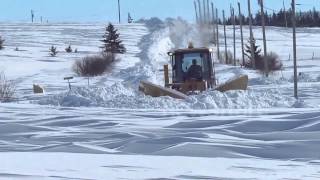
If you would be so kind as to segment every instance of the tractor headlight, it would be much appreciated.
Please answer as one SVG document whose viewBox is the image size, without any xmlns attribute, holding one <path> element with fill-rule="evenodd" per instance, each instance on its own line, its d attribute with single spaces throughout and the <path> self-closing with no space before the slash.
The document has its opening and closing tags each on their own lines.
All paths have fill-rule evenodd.
<svg viewBox="0 0 320 180">
<path fill-rule="evenodd" d="M 171 52 L 166 53 L 170 56 L 173 56 L 173 53 Z"/>
<path fill-rule="evenodd" d="M 211 48 L 210 47 L 209 52 L 213 52 L 213 49 Z"/>
</svg>

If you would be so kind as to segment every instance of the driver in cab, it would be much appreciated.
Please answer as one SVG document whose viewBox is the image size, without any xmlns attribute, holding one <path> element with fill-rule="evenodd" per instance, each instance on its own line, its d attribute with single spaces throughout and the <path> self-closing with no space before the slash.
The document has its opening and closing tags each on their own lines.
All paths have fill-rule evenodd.
<svg viewBox="0 0 320 180">
<path fill-rule="evenodd" d="M 197 60 L 195 59 L 192 60 L 192 64 L 189 68 L 187 72 L 187 79 L 189 80 L 193 80 L 202 81 L 203 76 L 202 75 L 202 67 L 199 65 L 197 65 Z"/>
</svg>

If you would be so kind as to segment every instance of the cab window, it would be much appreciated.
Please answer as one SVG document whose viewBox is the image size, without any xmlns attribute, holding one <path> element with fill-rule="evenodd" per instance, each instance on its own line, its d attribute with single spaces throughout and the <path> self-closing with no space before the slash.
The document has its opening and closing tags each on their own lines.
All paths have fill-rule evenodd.
<svg viewBox="0 0 320 180">
<path fill-rule="evenodd" d="M 188 72 L 188 70 L 192 64 L 192 61 L 195 60 L 196 60 L 198 66 L 199 64 L 202 68 L 203 66 L 203 54 L 199 53 L 187 53 L 189 54 L 184 54 L 182 60 L 182 69 L 184 73 Z"/>
</svg>

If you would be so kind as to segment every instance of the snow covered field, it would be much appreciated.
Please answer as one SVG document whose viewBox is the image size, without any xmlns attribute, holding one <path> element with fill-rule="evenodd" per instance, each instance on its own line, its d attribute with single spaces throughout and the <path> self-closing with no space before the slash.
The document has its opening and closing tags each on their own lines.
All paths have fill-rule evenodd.
<svg viewBox="0 0 320 180">
<path fill-rule="evenodd" d="M 175 100 L 167 97 L 157 98 L 147 97 L 137 92 L 138 81 L 146 79 L 159 84 L 163 83 L 161 67 L 168 59 L 166 53 L 178 44 L 186 44 L 195 34 L 186 30 L 186 34 L 172 36 L 172 31 L 180 30 L 178 26 L 151 31 L 143 24 L 117 25 L 128 50 L 126 54 L 119 56 L 120 60 L 112 72 L 101 77 L 91 78 L 89 88 L 85 78 L 75 77 L 72 91 L 68 91 L 63 77 L 75 75 L 70 71 L 74 61 L 87 55 L 99 53 L 100 40 L 104 30 L 104 24 L 78 24 L 70 23 L 45 25 L 37 25 L 18 23 L 0 23 L 0 33 L 6 40 L 6 49 L 0 51 L 0 68 L 6 72 L 7 76 L 17 82 L 17 101 L 9 104 L 0 104 L 0 179 L 191 179 L 320 179 L 320 48 L 319 43 L 320 29 L 298 29 L 298 43 L 300 100 L 296 101 L 292 96 L 292 60 L 288 60 L 291 52 L 291 37 L 290 30 L 271 27 L 267 30 L 269 50 L 277 52 L 283 61 L 285 68 L 266 79 L 256 72 L 218 64 L 217 73 L 220 83 L 236 75 L 248 74 L 250 78 L 250 89 L 245 92 L 238 91 L 225 93 L 209 92 L 183 100 Z M 37 83 L 45 86 L 46 95 L 32 95 L 32 83 Z M 51 45 L 57 45 L 60 52 L 57 57 L 48 57 L 48 50 Z M 79 53 L 68 54 L 63 51 L 69 44 L 78 49 Z M 228 28 L 228 45 L 232 42 L 232 30 Z M 257 26 L 255 30 L 256 37 L 261 34 Z M 238 42 L 238 53 L 240 56 L 240 46 Z M 14 51 L 17 46 L 21 51 Z M 260 35 L 257 39 L 261 45 Z"/>
</svg>

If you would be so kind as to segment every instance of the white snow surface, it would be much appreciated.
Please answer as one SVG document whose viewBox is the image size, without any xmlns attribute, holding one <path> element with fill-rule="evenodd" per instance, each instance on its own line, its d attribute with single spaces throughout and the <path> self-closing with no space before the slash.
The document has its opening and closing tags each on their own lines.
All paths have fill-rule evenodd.
<svg viewBox="0 0 320 180">
<path fill-rule="evenodd" d="M 0 33 L 6 40 L 5 49 L 0 51 L 0 69 L 5 71 L 6 75 L 17 83 L 16 102 L 0 104 L 0 179 L 197 179 L 320 179 L 320 110 L 320 58 L 319 49 L 320 29 L 315 28 L 298 29 L 299 85 L 300 100 L 293 99 L 292 60 L 288 60 L 291 49 L 291 33 L 289 29 L 271 27 L 267 28 L 268 42 L 268 49 L 278 53 L 284 64 L 284 69 L 266 78 L 257 72 L 226 65 L 216 64 L 217 75 L 220 84 L 239 74 L 248 74 L 250 79 L 248 91 L 232 91 L 225 93 L 210 91 L 180 101 L 169 97 L 154 98 L 141 94 L 137 89 L 140 80 L 148 80 L 159 85 L 163 84 L 162 65 L 168 63 L 167 52 L 173 48 L 184 47 L 188 41 L 193 40 L 195 44 L 202 45 L 202 39 L 197 37 L 197 31 L 190 24 L 177 20 L 161 26 L 148 27 L 143 24 L 128 24 L 116 25 L 128 51 L 123 55 L 118 55 L 119 59 L 113 70 L 100 77 L 90 78 L 89 88 L 86 78 L 76 77 L 72 82 L 72 90 L 68 91 L 68 84 L 62 79 L 67 76 L 75 76 L 71 69 L 73 62 L 85 56 L 99 53 L 100 40 L 106 24 L 84 24 L 70 23 L 50 24 L 0 23 Z M 32 90 L 32 83 L 44 85 L 46 93 L 42 95 L 33 95 Z M 60 51 L 56 57 L 48 57 L 48 50 L 51 45 L 56 45 Z M 79 53 L 66 54 L 63 49 L 69 45 L 78 49 Z M 255 31 L 257 42 L 261 45 L 260 28 L 256 26 Z M 228 26 L 228 45 L 232 43 L 232 29 Z M 237 51 L 240 55 L 240 39 L 237 39 Z M 20 51 L 14 51 L 17 46 Z"/>
</svg>

